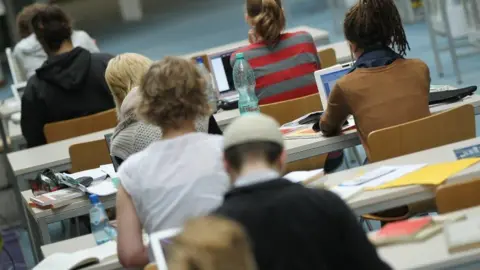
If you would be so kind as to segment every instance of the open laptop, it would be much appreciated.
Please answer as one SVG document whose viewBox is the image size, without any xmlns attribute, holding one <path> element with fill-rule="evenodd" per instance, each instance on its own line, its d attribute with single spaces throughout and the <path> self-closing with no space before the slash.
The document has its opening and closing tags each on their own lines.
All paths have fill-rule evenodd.
<svg viewBox="0 0 480 270">
<path fill-rule="evenodd" d="M 227 51 L 220 52 L 210 55 L 209 56 L 209 63 L 216 87 L 219 92 L 219 99 L 224 100 L 230 102 L 238 101 L 239 96 L 237 91 L 235 89 L 233 79 L 233 68 L 230 61 L 232 55 L 238 48 L 234 49 L 230 49 Z"/>
<path fill-rule="evenodd" d="M 319 70 L 314 73 L 314 75 L 322 104 L 323 110 L 326 110 L 328 103 L 328 98 L 336 83 L 336 81 L 348 73 L 352 67 L 352 63 L 349 63 L 341 65 L 335 65 L 335 66 Z"/>
<path fill-rule="evenodd" d="M 163 230 L 150 235 L 150 246 L 153 253 L 158 270 L 168 270 L 167 261 L 166 257 L 168 256 L 167 251 L 168 253 L 168 246 L 171 242 L 171 239 L 177 235 L 181 232 L 181 228 L 175 228 L 173 229 Z"/>
</svg>

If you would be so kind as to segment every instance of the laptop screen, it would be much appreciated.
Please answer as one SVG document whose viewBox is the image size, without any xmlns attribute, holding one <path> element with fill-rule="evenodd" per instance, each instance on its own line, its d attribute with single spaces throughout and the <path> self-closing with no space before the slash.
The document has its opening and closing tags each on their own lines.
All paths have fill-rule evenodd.
<svg viewBox="0 0 480 270">
<path fill-rule="evenodd" d="M 330 93 L 335 85 L 337 80 L 339 79 L 349 72 L 350 68 L 347 68 L 333 72 L 321 75 L 321 80 L 325 89 L 325 93 L 327 98 L 329 97 Z"/>
<path fill-rule="evenodd" d="M 233 76 L 232 71 L 233 73 L 233 68 L 230 63 L 230 58 L 233 52 L 230 52 L 219 55 L 211 57 L 211 68 L 214 75 L 219 92 L 222 93 L 230 90 L 234 90 Z"/>
</svg>

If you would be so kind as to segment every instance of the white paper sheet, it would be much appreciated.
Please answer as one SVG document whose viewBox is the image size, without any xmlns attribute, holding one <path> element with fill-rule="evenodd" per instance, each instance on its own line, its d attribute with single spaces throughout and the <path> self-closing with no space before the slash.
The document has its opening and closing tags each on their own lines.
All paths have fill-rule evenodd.
<svg viewBox="0 0 480 270">
<path fill-rule="evenodd" d="M 98 195 L 99 196 L 108 196 L 117 193 L 117 190 L 114 185 L 110 178 L 106 180 L 102 181 L 100 181 L 97 183 L 93 183 L 92 186 L 88 187 L 87 190 L 89 193 Z"/>
<path fill-rule="evenodd" d="M 291 182 L 298 183 L 302 182 L 314 176 L 323 172 L 323 169 L 317 169 L 319 170 L 305 171 L 297 171 L 291 172 L 284 176 L 284 178 L 285 178 L 291 181 Z"/>
</svg>

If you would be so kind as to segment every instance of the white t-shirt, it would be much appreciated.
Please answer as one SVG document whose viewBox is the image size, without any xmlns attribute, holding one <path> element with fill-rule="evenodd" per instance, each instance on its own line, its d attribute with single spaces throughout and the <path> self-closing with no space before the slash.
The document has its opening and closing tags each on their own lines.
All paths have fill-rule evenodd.
<svg viewBox="0 0 480 270">
<path fill-rule="evenodd" d="M 200 133 L 191 133 L 177 138 L 154 142 L 144 150 L 129 157 L 119 168 L 119 177 L 123 187 L 132 198 L 139 218 L 147 234 L 161 230 L 182 226 L 185 221 L 191 218 L 208 214 L 223 202 L 223 196 L 230 187 L 229 179 L 223 168 L 222 155 L 223 136 Z"/>
</svg>

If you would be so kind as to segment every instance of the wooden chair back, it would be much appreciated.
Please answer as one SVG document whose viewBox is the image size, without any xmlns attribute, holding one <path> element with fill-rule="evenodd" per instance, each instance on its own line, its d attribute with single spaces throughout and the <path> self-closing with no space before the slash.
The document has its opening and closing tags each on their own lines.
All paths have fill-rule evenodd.
<svg viewBox="0 0 480 270">
<path fill-rule="evenodd" d="M 103 139 L 99 140 L 83 143 L 77 144 L 70 146 L 69 151 L 72 167 L 70 171 L 72 173 L 97 168 L 101 165 L 112 163 L 106 141 Z"/>
<path fill-rule="evenodd" d="M 323 110 L 319 94 L 314 94 L 299 98 L 260 106 L 260 111 L 263 113 L 272 117 L 282 125 L 292 121 L 306 114 L 311 112 Z M 287 164 L 286 172 L 318 169 L 324 166 L 327 154 L 318 156 L 293 162 Z"/>
<path fill-rule="evenodd" d="M 337 59 L 335 50 L 333 48 L 329 48 L 324 50 L 318 51 L 318 55 L 320 59 L 322 69 L 334 66 L 337 64 Z"/>
<path fill-rule="evenodd" d="M 289 122 L 294 120 L 310 112 L 319 111 L 323 110 L 322 105 L 319 94 L 318 93 L 303 97 L 280 102 L 263 105 L 260 106 L 260 111 L 263 113 L 272 117 L 282 125 Z"/>
<path fill-rule="evenodd" d="M 480 179 L 476 179 L 471 181 L 466 182 L 443 185 L 439 187 L 436 192 L 436 201 L 437 209 L 439 214 L 443 214 L 460 210 L 480 205 L 480 198 L 479 194 L 480 188 Z"/>
<path fill-rule="evenodd" d="M 425 118 L 395 126 L 372 132 L 368 137 L 367 142 L 369 149 L 369 162 L 375 162 L 441 146 L 477 137 L 476 136 L 474 107 L 470 105 L 465 105 L 448 111 L 435 114 Z"/>
<path fill-rule="evenodd" d="M 111 128 L 114 128 L 117 124 L 117 117 L 115 109 L 111 109 L 106 111 L 83 117 L 62 121 L 46 124 L 44 127 L 44 132 L 46 139 L 47 143 L 51 143 L 87 134 Z"/>
</svg>

